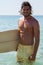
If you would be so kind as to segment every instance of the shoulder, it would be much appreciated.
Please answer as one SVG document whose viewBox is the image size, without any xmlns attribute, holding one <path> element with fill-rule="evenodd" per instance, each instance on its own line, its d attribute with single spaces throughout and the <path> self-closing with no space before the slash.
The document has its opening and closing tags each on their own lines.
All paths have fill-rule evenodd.
<svg viewBox="0 0 43 65">
<path fill-rule="evenodd" d="M 20 17 L 19 20 L 19 21 L 23 21 L 24 19 L 24 17 Z"/>
<path fill-rule="evenodd" d="M 39 26 L 39 21 L 35 18 L 32 16 L 32 20 L 33 26 L 37 26 L 35 25 Z"/>
<path fill-rule="evenodd" d="M 24 19 L 24 17 L 20 17 L 22 18 L 19 18 L 18 23 L 22 22 Z"/>
<path fill-rule="evenodd" d="M 23 23 L 23 19 L 24 19 L 22 16 L 20 19 L 19 17 L 18 24 L 20 27 Z"/>
<path fill-rule="evenodd" d="M 32 25 L 33 23 L 33 28 L 35 33 L 40 31 L 40 26 L 38 20 L 36 20 L 33 16 L 32 18 L 33 22 Z"/>
</svg>

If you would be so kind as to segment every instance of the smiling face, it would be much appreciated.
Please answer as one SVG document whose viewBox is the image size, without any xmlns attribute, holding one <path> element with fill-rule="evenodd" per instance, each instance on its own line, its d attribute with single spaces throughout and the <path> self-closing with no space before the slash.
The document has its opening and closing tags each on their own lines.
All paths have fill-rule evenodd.
<svg viewBox="0 0 43 65">
<path fill-rule="evenodd" d="M 26 17 L 30 15 L 31 14 L 31 10 L 29 6 L 24 6 L 21 10 L 22 15 Z"/>
</svg>

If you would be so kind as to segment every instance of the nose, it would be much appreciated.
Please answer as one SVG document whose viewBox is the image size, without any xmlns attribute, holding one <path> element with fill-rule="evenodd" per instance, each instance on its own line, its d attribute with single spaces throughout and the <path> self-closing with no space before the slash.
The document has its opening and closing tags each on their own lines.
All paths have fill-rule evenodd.
<svg viewBox="0 0 43 65">
<path fill-rule="evenodd" d="M 26 13 L 28 11 L 25 10 L 24 12 Z"/>
</svg>

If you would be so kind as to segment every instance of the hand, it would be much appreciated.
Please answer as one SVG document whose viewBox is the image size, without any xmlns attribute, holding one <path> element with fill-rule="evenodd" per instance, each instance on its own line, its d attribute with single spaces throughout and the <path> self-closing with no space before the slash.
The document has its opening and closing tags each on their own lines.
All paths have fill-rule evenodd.
<svg viewBox="0 0 43 65">
<path fill-rule="evenodd" d="M 28 59 L 31 61 L 34 61 L 36 57 L 36 55 L 33 54 L 30 56 L 29 57 Z"/>
</svg>

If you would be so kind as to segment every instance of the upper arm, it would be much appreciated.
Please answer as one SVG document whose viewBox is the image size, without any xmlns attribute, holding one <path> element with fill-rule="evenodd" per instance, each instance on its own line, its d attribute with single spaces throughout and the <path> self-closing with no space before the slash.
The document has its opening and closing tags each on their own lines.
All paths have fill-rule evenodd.
<svg viewBox="0 0 43 65">
<path fill-rule="evenodd" d="M 19 22 L 21 20 L 18 20 L 18 31 L 20 31 Z"/>
<path fill-rule="evenodd" d="M 34 26 L 34 34 L 36 42 L 39 42 L 40 36 L 40 27 L 38 21 L 35 21 Z"/>
</svg>

